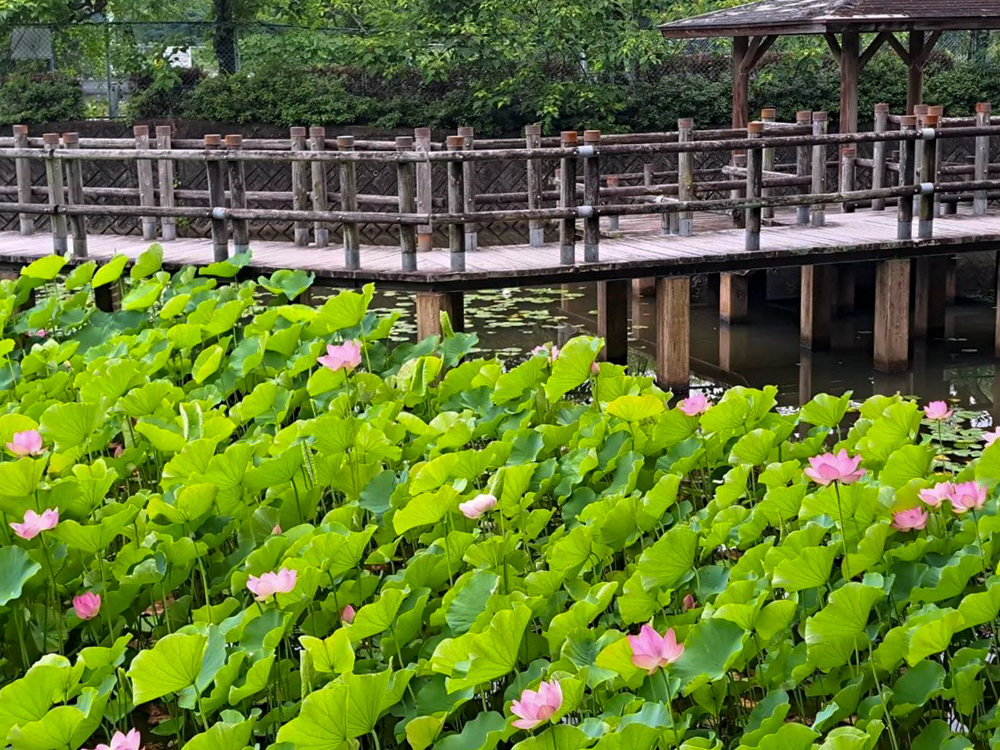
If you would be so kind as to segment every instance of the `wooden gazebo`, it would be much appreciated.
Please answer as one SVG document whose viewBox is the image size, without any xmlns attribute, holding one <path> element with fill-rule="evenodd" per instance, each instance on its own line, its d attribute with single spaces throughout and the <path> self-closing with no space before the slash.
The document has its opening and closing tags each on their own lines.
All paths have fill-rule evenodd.
<svg viewBox="0 0 1000 750">
<path fill-rule="evenodd" d="M 908 112 L 922 100 L 924 67 L 942 32 L 954 30 L 1000 29 L 1000 0 L 758 0 L 744 5 L 671 22 L 659 27 L 664 36 L 670 38 L 732 37 L 733 56 L 732 124 L 735 129 L 745 127 L 748 121 L 748 86 L 750 74 L 779 36 L 811 34 L 823 34 L 839 63 L 841 73 L 840 132 L 857 131 L 859 76 L 874 54 L 887 43 L 894 49 L 908 68 Z M 866 45 L 862 46 L 862 34 L 875 34 Z"/>
</svg>

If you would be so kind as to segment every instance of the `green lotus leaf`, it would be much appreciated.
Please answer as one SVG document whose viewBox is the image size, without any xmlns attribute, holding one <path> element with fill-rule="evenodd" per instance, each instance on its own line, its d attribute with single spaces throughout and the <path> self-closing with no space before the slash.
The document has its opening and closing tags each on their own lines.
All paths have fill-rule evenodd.
<svg viewBox="0 0 1000 750">
<path fill-rule="evenodd" d="M 128 676 L 132 683 L 132 697 L 136 706 L 173 693 L 177 693 L 195 684 L 200 674 L 208 640 L 204 635 L 174 633 L 159 640 L 151 649 L 142 651 L 134 658 L 128 671 Z"/>
</svg>

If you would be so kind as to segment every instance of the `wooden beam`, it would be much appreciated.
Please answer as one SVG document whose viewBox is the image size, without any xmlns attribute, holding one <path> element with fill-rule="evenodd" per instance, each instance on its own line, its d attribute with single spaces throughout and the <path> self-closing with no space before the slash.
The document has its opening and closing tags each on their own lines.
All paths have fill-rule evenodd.
<svg viewBox="0 0 1000 750">
<path fill-rule="evenodd" d="M 835 33 L 828 32 L 823 34 L 828 44 L 833 55 L 839 64 L 842 53 L 842 49 Z"/>
<path fill-rule="evenodd" d="M 749 73 L 744 64 L 749 48 L 749 38 L 745 36 L 733 37 L 732 54 L 733 88 L 732 93 L 732 117 L 731 124 L 733 129 L 742 129 L 746 127 L 749 119 L 749 105 L 748 101 Z"/>
<path fill-rule="evenodd" d="M 912 59 L 908 50 L 899 40 L 894 33 L 890 33 L 886 40 L 900 58 L 905 65 L 910 65 Z"/>
<path fill-rule="evenodd" d="M 685 276 L 678 277 L 661 277 L 656 279 L 656 324 L 657 382 L 660 387 L 687 391 L 690 381 L 690 278 Z"/>
<path fill-rule="evenodd" d="M 627 364 L 629 326 L 628 321 L 630 280 L 615 280 L 611 281 L 598 282 L 598 304 L 597 321 L 598 335 L 605 340 L 603 359 L 616 364 Z"/>
<path fill-rule="evenodd" d="M 863 70 L 867 65 L 875 54 L 884 46 L 887 41 L 895 37 L 889 32 L 881 32 L 876 37 L 865 49 L 861 55 L 859 63 L 859 69 Z"/>
<path fill-rule="evenodd" d="M 907 114 L 914 114 L 914 108 L 923 101 L 923 66 L 921 62 L 924 45 L 925 35 L 924 31 L 911 31 L 909 37 L 909 52 L 907 90 Z"/>
<path fill-rule="evenodd" d="M 767 35 L 754 37 L 744 58 L 743 63 L 747 74 L 751 73 L 756 66 L 778 38 L 778 35 Z"/>
<path fill-rule="evenodd" d="M 943 32 L 939 30 L 938 31 L 934 31 L 925 39 L 923 47 L 917 60 L 922 68 L 925 66 L 930 56 L 933 52 Z"/>
<path fill-rule="evenodd" d="M 842 36 L 842 46 L 840 58 L 841 81 L 840 102 L 839 133 L 853 133 L 857 131 L 858 113 L 858 85 L 860 73 L 860 35 L 855 32 L 844 32 Z"/>
</svg>

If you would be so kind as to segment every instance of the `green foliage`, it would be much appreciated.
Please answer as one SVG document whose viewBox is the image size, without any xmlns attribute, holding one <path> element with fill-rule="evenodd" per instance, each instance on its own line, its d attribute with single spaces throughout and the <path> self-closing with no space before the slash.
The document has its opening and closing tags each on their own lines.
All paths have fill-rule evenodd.
<svg viewBox="0 0 1000 750">
<path fill-rule="evenodd" d="M 0 124 L 49 123 L 79 120 L 85 116 L 83 92 L 79 82 L 69 77 L 45 75 L 17 75 L 0 80 Z"/>
<path fill-rule="evenodd" d="M 386 343 L 392 324 L 369 309 L 374 289 L 342 292 L 315 308 L 293 302 L 313 283 L 310 275 L 283 272 L 240 283 L 230 281 L 251 256 L 168 275 L 156 246 L 134 262 L 81 266 L 43 258 L 0 286 L 0 444 L 38 428 L 45 446 L 38 456 L 0 455 L 0 508 L 7 524 L 31 511 L 59 510 L 59 524 L 27 539 L 7 531 L 0 546 L 1 739 L 14 750 L 72 750 L 94 746 L 144 711 L 170 714 L 154 731 L 181 748 L 329 750 L 409 747 L 413 750 L 829 748 L 924 747 L 988 747 L 997 735 L 995 633 L 1000 604 L 997 483 L 1000 442 L 983 451 L 958 416 L 939 434 L 905 398 L 817 397 L 799 411 L 776 411 L 775 389 L 734 388 L 701 416 L 687 417 L 648 378 L 607 363 L 591 368 L 602 342 L 582 336 L 513 368 L 496 359 L 468 359 L 476 337 L 446 329 L 443 338 L 399 346 Z M 930 484 L 979 479 L 989 487 L 984 505 L 969 513 L 930 507 L 926 528 L 900 532 L 890 524 Z M 629 638 L 644 623 L 673 632 L 686 649 L 666 669 L 650 674 L 635 664 Z M 564 702 L 529 735 L 512 725 L 511 703 L 542 680 L 559 682 Z M 865 473 L 858 482 L 819 487 L 804 474 L 809 457 L 843 450 L 862 459 Z M 363 357 L 350 372 L 318 365 L 328 346 L 357 341 Z M 98 312 L 91 300 L 95 286 L 111 284 L 128 310 Z M 943 465 L 941 440 L 954 445 L 959 434 L 967 462 Z M 72 602 L 84 592 L 101 595 L 100 611 L 92 618 Z M 497 501 L 475 519 L 464 504 L 488 493 Z M 39 289 L 34 307 L 12 312 L 30 289 Z M 25 335 L 44 325 L 45 339 Z"/>
</svg>

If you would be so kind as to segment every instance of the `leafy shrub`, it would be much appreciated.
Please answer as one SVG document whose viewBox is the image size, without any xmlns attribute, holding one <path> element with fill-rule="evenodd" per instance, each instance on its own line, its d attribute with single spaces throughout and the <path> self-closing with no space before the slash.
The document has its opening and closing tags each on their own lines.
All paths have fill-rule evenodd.
<svg viewBox="0 0 1000 750">
<path fill-rule="evenodd" d="M 15 75 L 0 81 L 0 124 L 25 124 L 72 121 L 82 119 L 85 114 L 83 91 L 78 81 L 69 77 L 46 75 Z"/>
<path fill-rule="evenodd" d="M 916 404 L 900 397 L 817 397 L 799 410 L 776 410 L 775 389 L 732 388 L 715 406 L 695 397 L 675 407 L 650 379 L 595 360 L 602 342 L 583 336 L 512 367 L 494 359 L 468 359 L 476 337 L 459 333 L 393 348 L 386 343 L 394 321 L 367 309 L 374 291 L 342 292 L 315 308 L 293 303 L 313 281 L 304 271 L 279 271 L 255 282 L 229 283 L 249 257 L 170 274 L 159 269 L 163 251 L 153 246 L 127 274 L 125 257 L 68 269 L 59 257 L 43 258 L 0 286 L 0 501 L 6 533 L 0 551 L 0 626 L 4 631 L 0 733 L 12 750 L 90 747 L 143 712 L 165 719 L 152 731 L 188 750 L 284 745 L 299 750 L 343 748 L 554 749 L 876 748 L 987 747 L 997 737 L 997 661 L 1000 441 L 987 448 L 942 406 L 931 423 Z M 118 286 L 122 310 L 106 314 L 93 308 L 92 287 Z"/>
</svg>

